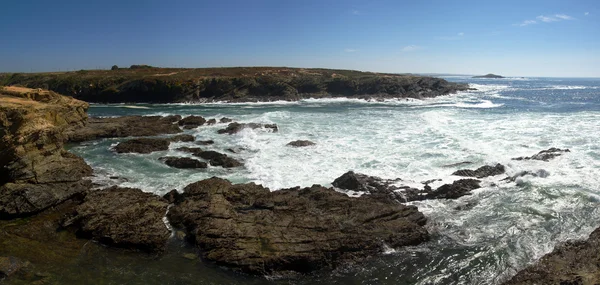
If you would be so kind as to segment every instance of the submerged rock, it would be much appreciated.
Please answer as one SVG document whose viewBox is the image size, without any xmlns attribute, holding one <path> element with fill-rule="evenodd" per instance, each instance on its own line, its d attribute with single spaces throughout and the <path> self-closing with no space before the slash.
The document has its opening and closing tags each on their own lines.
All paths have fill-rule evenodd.
<svg viewBox="0 0 600 285">
<path fill-rule="evenodd" d="M 544 256 L 534 264 L 522 270 L 504 284 L 506 285 L 562 284 L 600 284 L 600 227 L 592 232 L 587 240 L 583 241 L 570 241 L 557 245 L 553 251 Z"/>
<path fill-rule="evenodd" d="M 196 155 L 204 159 L 209 160 L 209 163 L 214 166 L 221 166 L 225 168 L 231 168 L 236 167 L 243 166 L 243 163 L 242 163 L 237 160 L 230 157 L 225 154 L 220 153 L 215 151 L 203 151 Z"/>
<path fill-rule="evenodd" d="M 490 165 L 483 166 L 475 170 L 464 169 L 456 171 L 457 172 L 452 173 L 452 175 L 461 176 L 481 178 L 484 178 L 490 176 L 494 176 L 499 175 L 505 173 L 505 167 L 501 164 L 497 164 L 494 166 L 488 166 Z"/>
<path fill-rule="evenodd" d="M 216 119 L 213 118 L 209 120 L 205 123 L 208 125 L 213 125 L 217 123 Z"/>
<path fill-rule="evenodd" d="M 193 154 L 193 155 L 197 156 L 205 150 L 202 149 L 197 147 L 191 148 L 193 147 L 179 147 L 181 148 L 177 148 L 176 150 Z"/>
<path fill-rule="evenodd" d="M 171 142 L 192 142 L 196 139 L 195 138 L 193 135 L 187 134 L 180 134 L 182 135 L 178 135 L 168 138 Z"/>
<path fill-rule="evenodd" d="M 134 137 L 153 136 L 165 134 L 175 134 L 181 132 L 180 128 L 174 123 L 180 120 L 182 116 L 176 115 L 163 117 L 161 116 L 126 116 L 114 118 L 90 118 L 86 127 L 74 127 L 69 129 L 64 133 L 68 141 L 73 142 L 80 142 L 104 138 L 128 137 L 130 136 Z"/>
<path fill-rule="evenodd" d="M 232 119 L 225 117 L 222 118 L 218 121 L 221 123 L 229 123 L 233 121 Z"/>
<path fill-rule="evenodd" d="M 217 133 L 222 134 L 233 134 L 237 133 L 246 128 L 256 129 L 259 128 L 266 128 L 270 129 L 274 132 L 275 132 L 279 131 L 277 125 L 273 124 L 265 124 L 265 125 L 254 123 L 246 123 L 242 124 L 242 123 L 233 122 L 228 125 L 225 129 L 221 129 L 217 131 Z"/>
<path fill-rule="evenodd" d="M 84 202 L 75 208 L 75 212 L 62 222 L 62 226 L 76 228 L 78 236 L 93 239 L 106 244 L 120 247 L 141 249 L 148 251 L 162 251 L 170 234 L 162 219 L 166 212 L 168 204 L 164 199 L 153 194 L 146 193 L 138 189 L 128 188 L 111 187 L 106 189 L 93 191 L 86 196 Z"/>
<path fill-rule="evenodd" d="M 167 165 L 171 167 L 183 169 L 200 168 L 208 168 L 207 163 L 199 161 L 198 160 L 186 157 L 161 157 L 160 160 L 164 162 Z"/>
<path fill-rule="evenodd" d="M 311 141 L 305 140 L 298 140 L 290 142 L 286 145 L 290 146 L 297 147 L 302 147 L 315 145 L 315 143 Z"/>
<path fill-rule="evenodd" d="M 214 140 L 204 140 L 202 141 L 197 141 L 196 144 L 201 145 L 211 145 L 215 143 Z"/>
<path fill-rule="evenodd" d="M 289 271 L 304 273 L 323 268 L 332 268 L 348 263 L 354 263 L 372 255 L 381 254 L 386 246 L 394 248 L 409 245 L 416 245 L 429 239 L 428 233 L 423 227 L 426 221 L 424 216 L 413 206 L 408 206 L 367 196 L 353 198 L 329 188 L 316 185 L 312 187 L 285 189 L 272 192 L 268 189 L 252 183 L 233 185 L 228 181 L 218 178 L 211 178 L 188 185 L 184 190 L 184 198 L 169 211 L 168 216 L 172 224 L 185 228 L 202 252 L 204 258 L 252 274 L 284 274 Z"/>
<path fill-rule="evenodd" d="M 193 116 L 189 116 L 182 119 L 178 122 L 179 126 L 181 126 L 185 129 L 191 129 L 196 128 L 205 124 L 206 123 L 206 119 L 200 116 L 195 116 L 191 115 Z"/>
<path fill-rule="evenodd" d="M 538 153 L 530 157 L 521 157 L 513 158 L 513 160 L 537 160 L 546 161 L 546 162 L 565 153 L 570 152 L 570 150 L 568 149 L 564 149 L 554 148 L 554 147 L 549 149 L 541 151 Z"/>
<path fill-rule="evenodd" d="M 154 138 L 138 138 L 119 143 L 114 149 L 117 153 L 137 153 L 146 154 L 157 151 L 161 151 L 168 150 L 170 143 L 170 139 Z"/>
</svg>

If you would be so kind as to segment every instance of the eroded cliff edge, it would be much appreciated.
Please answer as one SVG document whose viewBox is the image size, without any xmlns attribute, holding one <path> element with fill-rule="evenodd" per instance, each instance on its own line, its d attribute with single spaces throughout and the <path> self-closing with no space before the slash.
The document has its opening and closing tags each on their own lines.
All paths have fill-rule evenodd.
<svg viewBox="0 0 600 285">
<path fill-rule="evenodd" d="M 143 68 L 122 68 L 114 70 L 84 70 L 73 72 L 33 73 L 29 74 L 19 73 L 0 75 L 0 85 L 20 85 L 32 88 L 44 88 L 88 102 L 103 103 L 158 103 L 226 101 L 233 102 L 272 101 L 281 100 L 293 101 L 307 98 L 349 97 L 382 99 L 389 98 L 427 98 L 450 94 L 469 89 L 467 84 L 449 82 L 439 78 L 406 74 L 390 74 L 345 70 L 269 67 L 204 68 L 192 69 L 158 68 L 147 66 Z"/>
</svg>

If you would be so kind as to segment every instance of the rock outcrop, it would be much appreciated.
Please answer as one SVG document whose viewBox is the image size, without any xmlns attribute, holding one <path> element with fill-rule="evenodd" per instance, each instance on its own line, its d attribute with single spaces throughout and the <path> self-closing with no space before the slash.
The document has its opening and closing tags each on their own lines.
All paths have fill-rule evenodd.
<svg viewBox="0 0 600 285">
<path fill-rule="evenodd" d="M 298 140 L 290 142 L 286 145 L 290 146 L 297 147 L 302 147 L 315 145 L 315 143 L 311 141 L 305 140 Z"/>
<path fill-rule="evenodd" d="M 171 167 L 183 169 L 204 168 L 208 167 L 207 163 L 194 159 L 186 157 L 163 157 L 159 159 L 162 161 L 167 165 Z"/>
<path fill-rule="evenodd" d="M 164 117 L 160 116 L 126 116 L 114 118 L 90 118 L 86 126 L 82 127 L 78 126 L 70 128 L 65 131 L 66 139 L 71 142 L 80 142 L 104 138 L 128 137 L 131 136 L 137 137 L 148 136 L 153 136 L 165 134 L 174 134 L 182 132 L 176 123 L 182 118 L 178 115 Z"/>
<path fill-rule="evenodd" d="M 89 181 L 82 181 L 83 177 L 91 175 L 92 170 L 82 159 L 64 150 L 62 145 L 65 140 L 64 132 L 67 128 L 84 126 L 87 119 L 87 103 L 57 94 L 53 92 L 16 87 L 5 87 L 0 90 L 0 176 L 0 218 L 12 217 L 32 214 L 58 204 L 75 195 L 86 191 L 90 186 Z"/>
<path fill-rule="evenodd" d="M 170 234 L 162 219 L 167 211 L 168 203 L 162 198 L 152 194 L 143 192 L 140 189 L 112 187 L 107 189 L 93 191 L 86 196 L 82 204 L 78 205 L 73 213 L 62 223 L 62 227 L 73 227 L 77 229 L 77 234 L 81 237 L 93 239 L 106 244 L 119 247 L 142 249 L 148 251 L 162 251 Z"/>
<path fill-rule="evenodd" d="M 168 150 L 170 143 L 170 139 L 156 138 L 136 138 L 138 139 L 133 139 L 122 142 L 115 146 L 114 149 L 117 153 L 137 153 L 146 154 L 157 151 L 161 151 Z"/>
<path fill-rule="evenodd" d="M 222 134 L 229 134 L 231 135 L 237 133 L 246 128 L 255 129 L 260 128 L 271 129 L 273 133 L 278 131 L 278 126 L 274 124 L 269 124 L 247 123 L 241 123 L 233 122 L 228 125 L 225 129 L 221 129 L 217 131 L 217 133 Z"/>
<path fill-rule="evenodd" d="M 253 183 L 233 185 L 228 181 L 218 178 L 211 178 L 188 185 L 184 190 L 183 197 L 169 212 L 168 216 L 172 224 L 186 229 L 192 239 L 201 250 L 205 259 L 252 274 L 284 274 L 291 271 L 304 273 L 323 268 L 333 268 L 342 264 L 357 262 L 367 257 L 382 253 L 386 246 L 393 248 L 409 245 L 415 245 L 428 240 L 428 232 L 422 227 L 426 221 L 423 215 L 413 206 L 405 206 L 392 201 L 368 196 L 354 198 L 318 185 L 303 189 L 297 188 L 279 190 L 274 192 Z"/>
<path fill-rule="evenodd" d="M 569 241 L 559 245 L 551 252 L 542 257 L 539 261 L 518 273 L 511 279 L 503 284 L 508 285 L 560 284 L 576 285 L 595 284 L 600 284 L 600 227 L 592 232 L 587 240 L 583 241 Z"/>
<path fill-rule="evenodd" d="M 475 170 L 466 169 L 462 169 L 454 172 L 452 175 L 469 177 L 484 178 L 486 177 L 499 175 L 505 173 L 505 167 L 501 164 L 496 164 L 495 166 L 491 166 L 487 165 L 481 167 Z"/>
<path fill-rule="evenodd" d="M 521 157 L 513 158 L 513 160 L 539 160 L 548 162 L 549 160 L 571 151 L 568 149 L 561 149 L 552 147 L 546 150 L 543 150 L 536 154 L 530 157 Z"/>
<path fill-rule="evenodd" d="M 191 129 L 196 128 L 203 125 L 207 122 L 206 119 L 201 116 L 196 116 L 192 115 L 184 118 L 179 121 L 178 124 L 185 129 Z"/>
<path fill-rule="evenodd" d="M 204 151 L 197 154 L 193 154 L 210 161 L 209 162 L 209 163 L 214 166 L 221 166 L 225 168 L 231 168 L 236 167 L 243 166 L 243 163 L 239 162 L 239 161 L 224 154 L 214 151 Z"/>
<path fill-rule="evenodd" d="M 504 77 L 499 75 L 493 74 L 485 74 L 487 75 L 475 76 L 471 77 L 474 78 L 488 78 L 493 79 L 504 78 Z"/>
</svg>

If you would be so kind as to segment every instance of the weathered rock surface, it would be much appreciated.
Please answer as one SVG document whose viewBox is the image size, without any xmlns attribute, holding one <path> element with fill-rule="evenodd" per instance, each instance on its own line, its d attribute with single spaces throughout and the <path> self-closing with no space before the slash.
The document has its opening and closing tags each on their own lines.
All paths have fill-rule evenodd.
<svg viewBox="0 0 600 285">
<path fill-rule="evenodd" d="M 587 240 L 583 241 L 569 241 L 559 245 L 551 252 L 542 257 L 539 261 L 518 273 L 511 279 L 503 284 L 508 285 L 523 285 L 546 284 L 577 285 L 600 284 L 600 227 L 592 232 Z"/>
<path fill-rule="evenodd" d="M 167 138 L 172 142 L 192 142 L 196 139 L 195 138 L 193 135 L 187 134 L 181 134 L 179 135 L 174 136 Z"/>
<path fill-rule="evenodd" d="M 228 181 L 218 178 L 211 178 L 188 185 L 184 190 L 183 199 L 170 209 L 168 216 L 172 224 L 185 228 L 201 250 L 206 259 L 252 274 L 283 274 L 290 271 L 304 273 L 323 268 L 333 268 L 342 264 L 357 262 L 367 257 L 382 253 L 384 246 L 395 248 L 408 245 L 415 245 L 428 240 L 428 233 L 422 226 L 427 220 L 414 206 L 405 206 L 389 200 L 377 199 L 368 195 L 355 199 L 333 190 L 316 185 L 309 188 L 296 188 L 279 190 L 274 192 L 253 183 L 233 185 Z"/>
<path fill-rule="evenodd" d="M 4 218 L 32 214 L 62 202 L 72 196 L 89 189 L 89 183 L 81 182 L 82 178 L 91 174 L 92 170 L 82 159 L 64 150 L 62 145 L 65 138 L 63 132 L 70 127 L 80 127 L 84 125 L 87 119 L 86 111 L 88 107 L 87 103 L 57 94 L 53 92 L 16 87 L 3 87 L 0 92 L 0 161 L 0 218 Z"/>
<path fill-rule="evenodd" d="M 290 146 L 297 147 L 302 147 L 315 145 L 315 143 L 311 141 L 305 140 L 298 140 L 290 142 L 286 145 Z"/>
<path fill-rule="evenodd" d="M 570 150 L 568 149 L 561 149 L 552 147 L 552 148 L 545 150 L 541 151 L 538 153 L 530 157 L 521 157 L 513 158 L 513 160 L 537 160 L 546 161 L 546 162 L 565 153 L 570 152 Z"/>
<path fill-rule="evenodd" d="M 170 143 L 170 139 L 156 138 L 138 138 L 122 142 L 115 146 L 114 149 L 117 153 L 137 153 L 146 154 L 157 151 L 161 151 L 168 150 Z"/>
<path fill-rule="evenodd" d="M 499 175 L 505 173 L 505 168 L 504 166 L 500 164 L 496 164 L 495 166 L 488 166 L 490 165 L 483 166 L 475 170 L 465 169 L 461 169 L 451 174 L 453 175 L 469 177 L 484 178 L 486 177 Z"/>
<path fill-rule="evenodd" d="M 131 136 L 138 137 L 180 133 L 181 129 L 175 123 L 182 118 L 178 115 L 164 117 L 160 116 L 126 116 L 114 118 L 90 118 L 86 127 L 75 127 L 68 129 L 65 133 L 68 141 L 73 142 L 80 142 L 104 138 L 128 137 Z"/>
<path fill-rule="evenodd" d="M 425 184 L 423 189 L 418 189 L 413 187 L 401 185 L 402 181 L 401 179 L 388 180 L 373 176 L 369 176 L 364 174 L 356 173 L 349 171 L 333 181 L 332 185 L 341 189 L 366 192 L 379 197 L 387 197 L 393 200 L 397 200 L 401 202 L 406 202 L 433 199 L 455 199 L 465 195 L 469 195 L 471 191 L 480 187 L 479 180 L 471 179 L 462 179 L 455 181 L 451 184 L 445 184 L 434 190 L 429 186 Z"/>
<path fill-rule="evenodd" d="M 256 129 L 259 128 L 271 129 L 273 133 L 278 131 L 278 129 L 277 125 L 273 124 L 268 124 L 246 123 L 241 123 L 233 122 L 228 125 L 225 129 L 221 129 L 217 131 L 217 133 L 222 134 L 233 134 L 237 133 L 246 128 Z"/>
<path fill-rule="evenodd" d="M 22 259 L 11 256 L 0 256 L 0 282 L 5 278 L 10 277 L 15 274 L 25 269 L 30 266 L 31 266 L 29 262 L 20 260 Z"/>
<path fill-rule="evenodd" d="M 183 169 L 200 168 L 206 168 L 208 167 L 207 163 L 194 159 L 186 157 L 163 157 L 159 159 L 164 162 L 167 165 L 171 167 Z"/>
<path fill-rule="evenodd" d="M 209 160 L 209 163 L 214 166 L 221 166 L 225 168 L 231 168 L 236 167 L 243 166 L 243 163 L 239 162 L 239 161 L 224 154 L 214 151 L 203 151 L 198 154 L 194 154 L 204 159 Z"/>
<path fill-rule="evenodd" d="M 78 205 L 73 213 L 61 224 L 65 227 L 75 227 L 79 236 L 96 240 L 103 243 L 119 247 L 142 249 L 148 251 L 162 251 L 170 234 L 162 219 L 167 211 L 168 203 L 164 199 L 155 195 L 143 192 L 140 189 L 112 187 L 106 189 L 93 191 L 88 194 L 82 204 Z"/>
<path fill-rule="evenodd" d="M 196 116 L 192 115 L 184 118 L 177 123 L 185 129 L 191 129 L 196 128 L 203 125 L 207 122 L 206 119 L 201 116 Z"/>
</svg>

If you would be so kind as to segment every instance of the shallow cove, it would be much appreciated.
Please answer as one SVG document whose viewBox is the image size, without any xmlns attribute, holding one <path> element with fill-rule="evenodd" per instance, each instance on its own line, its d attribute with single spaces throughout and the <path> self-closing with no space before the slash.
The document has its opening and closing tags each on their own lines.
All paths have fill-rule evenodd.
<svg viewBox="0 0 600 285">
<path fill-rule="evenodd" d="M 226 170 L 215 166 L 203 171 L 171 169 L 157 160 L 162 156 L 186 156 L 174 149 L 194 143 L 172 143 L 170 150 L 146 155 L 111 153 L 110 146 L 124 139 L 108 139 L 74 146 L 71 150 L 84 158 L 96 171 L 95 183 L 116 184 L 161 194 L 211 176 L 219 176 L 235 182 L 256 182 L 275 190 L 279 188 L 317 184 L 329 185 L 334 179 L 349 170 L 389 178 L 398 178 L 419 182 L 434 179 L 453 180 L 451 173 L 458 168 L 445 165 L 466 161 L 474 162 L 468 168 L 497 163 L 505 164 L 509 175 L 542 169 L 551 174 L 547 177 L 525 177 L 519 184 L 499 182 L 497 177 L 486 179 L 497 184 L 474 191 L 473 195 L 454 200 L 423 201 L 414 203 L 429 218 L 428 229 L 432 234 L 432 241 L 421 246 L 400 249 L 382 257 L 377 257 L 356 267 L 334 273 L 324 272 L 293 281 L 294 284 L 332 283 L 345 284 L 497 284 L 553 248 L 556 243 L 571 238 L 583 238 L 599 225 L 599 210 L 600 138 L 600 79 L 553 79 L 537 78 L 473 79 L 454 77 L 449 80 L 469 81 L 477 91 L 425 100 L 394 100 L 375 102 L 347 99 L 306 100 L 298 102 L 284 102 L 245 104 L 167 105 L 135 105 L 146 108 L 132 108 L 128 105 L 94 105 L 90 110 L 91 116 L 152 115 L 201 115 L 207 118 L 229 117 L 241 122 L 276 123 L 279 127 L 278 134 L 261 129 L 244 131 L 235 135 L 219 135 L 215 132 L 226 125 L 205 126 L 185 132 L 195 135 L 197 140 L 215 139 L 215 145 L 199 147 L 222 152 L 229 148 L 242 150 L 232 156 L 245 162 L 246 168 Z M 211 265 L 185 259 L 173 248 L 166 256 L 146 259 L 131 256 L 120 251 L 110 250 L 73 263 L 73 271 L 64 271 L 65 284 L 87 275 L 107 283 L 150 284 L 246 284 L 265 283 L 264 279 L 236 275 Z M 569 153 L 550 161 L 512 161 L 512 157 L 529 156 L 552 146 L 571 149 Z M 286 143 L 300 139 L 312 140 L 317 145 L 304 148 L 290 148 Z M 275 280 L 276 284 L 290 280 Z"/>
</svg>

